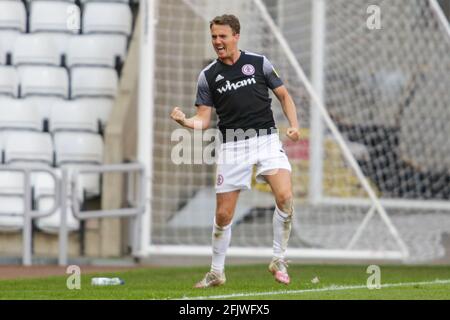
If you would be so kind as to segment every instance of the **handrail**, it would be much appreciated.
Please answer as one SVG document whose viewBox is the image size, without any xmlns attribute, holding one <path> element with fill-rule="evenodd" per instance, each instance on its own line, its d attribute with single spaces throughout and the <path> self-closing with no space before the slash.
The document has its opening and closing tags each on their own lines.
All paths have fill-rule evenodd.
<svg viewBox="0 0 450 320">
<path fill-rule="evenodd" d="M 24 183 L 23 187 L 25 191 L 19 195 L 23 195 L 24 206 L 24 210 L 23 214 L 0 214 L 0 215 L 15 216 L 21 216 L 23 215 L 24 221 L 22 232 L 23 241 L 22 254 L 22 263 L 27 266 L 32 264 L 32 218 L 41 218 L 49 216 L 55 213 L 60 206 L 61 199 L 60 186 L 60 180 L 56 174 L 52 169 L 34 165 L 31 164 L 27 166 L 13 165 L 15 166 L 5 165 L 0 165 L 0 171 L 14 171 L 23 173 Z M 55 183 L 53 198 L 55 200 L 52 207 L 45 211 L 33 210 L 31 206 L 32 199 L 30 175 L 34 172 L 46 172 L 52 177 Z M 11 194 L 15 196 L 20 194 Z"/>
</svg>

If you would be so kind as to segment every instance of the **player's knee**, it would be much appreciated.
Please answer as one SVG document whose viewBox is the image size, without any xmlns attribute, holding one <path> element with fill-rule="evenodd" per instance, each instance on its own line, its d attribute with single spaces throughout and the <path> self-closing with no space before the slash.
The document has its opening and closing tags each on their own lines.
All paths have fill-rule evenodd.
<svg viewBox="0 0 450 320">
<path fill-rule="evenodd" d="M 276 201 L 277 205 L 280 210 L 290 215 L 294 214 L 293 213 L 293 199 L 292 192 L 290 191 L 285 191 L 276 196 Z"/>
<path fill-rule="evenodd" d="M 216 212 L 216 224 L 220 227 L 224 227 L 230 224 L 232 219 L 233 213 L 232 211 L 225 208 L 219 208 Z"/>
</svg>

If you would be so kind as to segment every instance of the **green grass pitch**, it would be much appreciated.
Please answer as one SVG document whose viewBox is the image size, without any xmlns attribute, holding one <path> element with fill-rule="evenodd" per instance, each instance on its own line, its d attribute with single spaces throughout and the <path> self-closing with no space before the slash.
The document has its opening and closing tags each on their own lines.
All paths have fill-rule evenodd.
<svg viewBox="0 0 450 320">
<path fill-rule="evenodd" d="M 226 270 L 227 282 L 224 286 L 205 289 L 192 289 L 193 284 L 200 279 L 207 270 L 207 266 L 203 267 L 158 267 L 137 269 L 125 272 L 84 274 L 81 267 L 81 290 L 69 290 L 66 285 L 68 275 L 35 279 L 0 280 L 0 299 L 89 299 L 182 299 L 189 298 L 200 299 L 241 300 L 248 299 L 252 300 L 279 299 L 283 300 L 294 299 L 433 299 L 450 299 L 450 268 L 446 266 L 381 266 L 381 289 L 369 290 L 365 285 L 370 274 L 366 273 L 367 266 L 309 265 L 291 264 L 289 270 L 291 277 L 291 284 L 287 286 L 276 283 L 265 265 L 258 265 L 228 266 Z M 125 281 L 125 285 L 96 287 L 90 285 L 93 276 L 112 277 L 120 277 Z M 315 277 L 320 278 L 318 283 L 310 282 Z"/>
</svg>

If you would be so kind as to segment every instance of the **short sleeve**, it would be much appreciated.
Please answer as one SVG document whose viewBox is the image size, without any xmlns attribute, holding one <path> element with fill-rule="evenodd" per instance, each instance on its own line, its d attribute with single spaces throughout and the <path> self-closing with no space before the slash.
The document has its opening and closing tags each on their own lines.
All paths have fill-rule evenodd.
<svg viewBox="0 0 450 320">
<path fill-rule="evenodd" d="M 283 82 L 279 76 L 271 62 L 265 57 L 264 56 L 263 69 L 263 70 L 266 82 L 269 88 L 273 90 L 282 85 L 283 85 Z"/>
<path fill-rule="evenodd" d="M 213 103 L 211 94 L 208 83 L 206 79 L 205 74 L 204 72 L 201 72 L 198 79 L 197 88 L 197 92 L 195 104 L 197 106 L 204 105 L 213 107 Z"/>
</svg>

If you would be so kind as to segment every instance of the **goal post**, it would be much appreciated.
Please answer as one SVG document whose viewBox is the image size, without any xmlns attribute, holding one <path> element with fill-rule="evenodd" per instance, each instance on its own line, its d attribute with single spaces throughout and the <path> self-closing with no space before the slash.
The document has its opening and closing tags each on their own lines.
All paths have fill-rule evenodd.
<svg viewBox="0 0 450 320">
<path fill-rule="evenodd" d="M 450 166 L 449 151 L 450 95 L 445 84 L 450 83 L 449 33 L 435 0 L 403 0 L 394 2 L 349 0 L 256 0 L 248 1 L 169 0 L 155 1 L 154 80 L 154 103 L 152 141 L 151 229 L 148 244 L 141 252 L 145 255 L 210 255 L 212 225 L 215 209 L 215 166 L 197 160 L 205 156 L 212 141 L 207 135 L 191 131 L 180 132 L 178 127 L 168 116 L 173 106 L 180 106 L 187 115 L 195 113 L 194 103 L 197 77 L 200 71 L 215 58 L 209 39 L 208 23 L 216 14 L 235 13 L 241 20 L 240 48 L 265 55 L 274 65 L 295 101 L 301 127 L 301 141 L 293 144 L 282 134 L 288 125 L 278 102 L 273 96 L 273 111 L 282 142 L 291 162 L 295 209 L 292 234 L 287 254 L 289 258 L 346 259 L 425 261 L 441 257 L 446 252 L 442 245 L 442 236 L 450 230 Z M 252 191 L 241 192 L 233 222 L 231 246 L 227 255 L 247 257 L 271 256 L 273 197 L 267 185 L 252 182 Z M 367 9 L 371 5 L 379 9 L 379 15 L 371 16 Z M 372 28 L 368 21 L 379 18 L 381 28 Z M 173 161 L 180 149 L 179 157 L 186 161 Z"/>
</svg>

